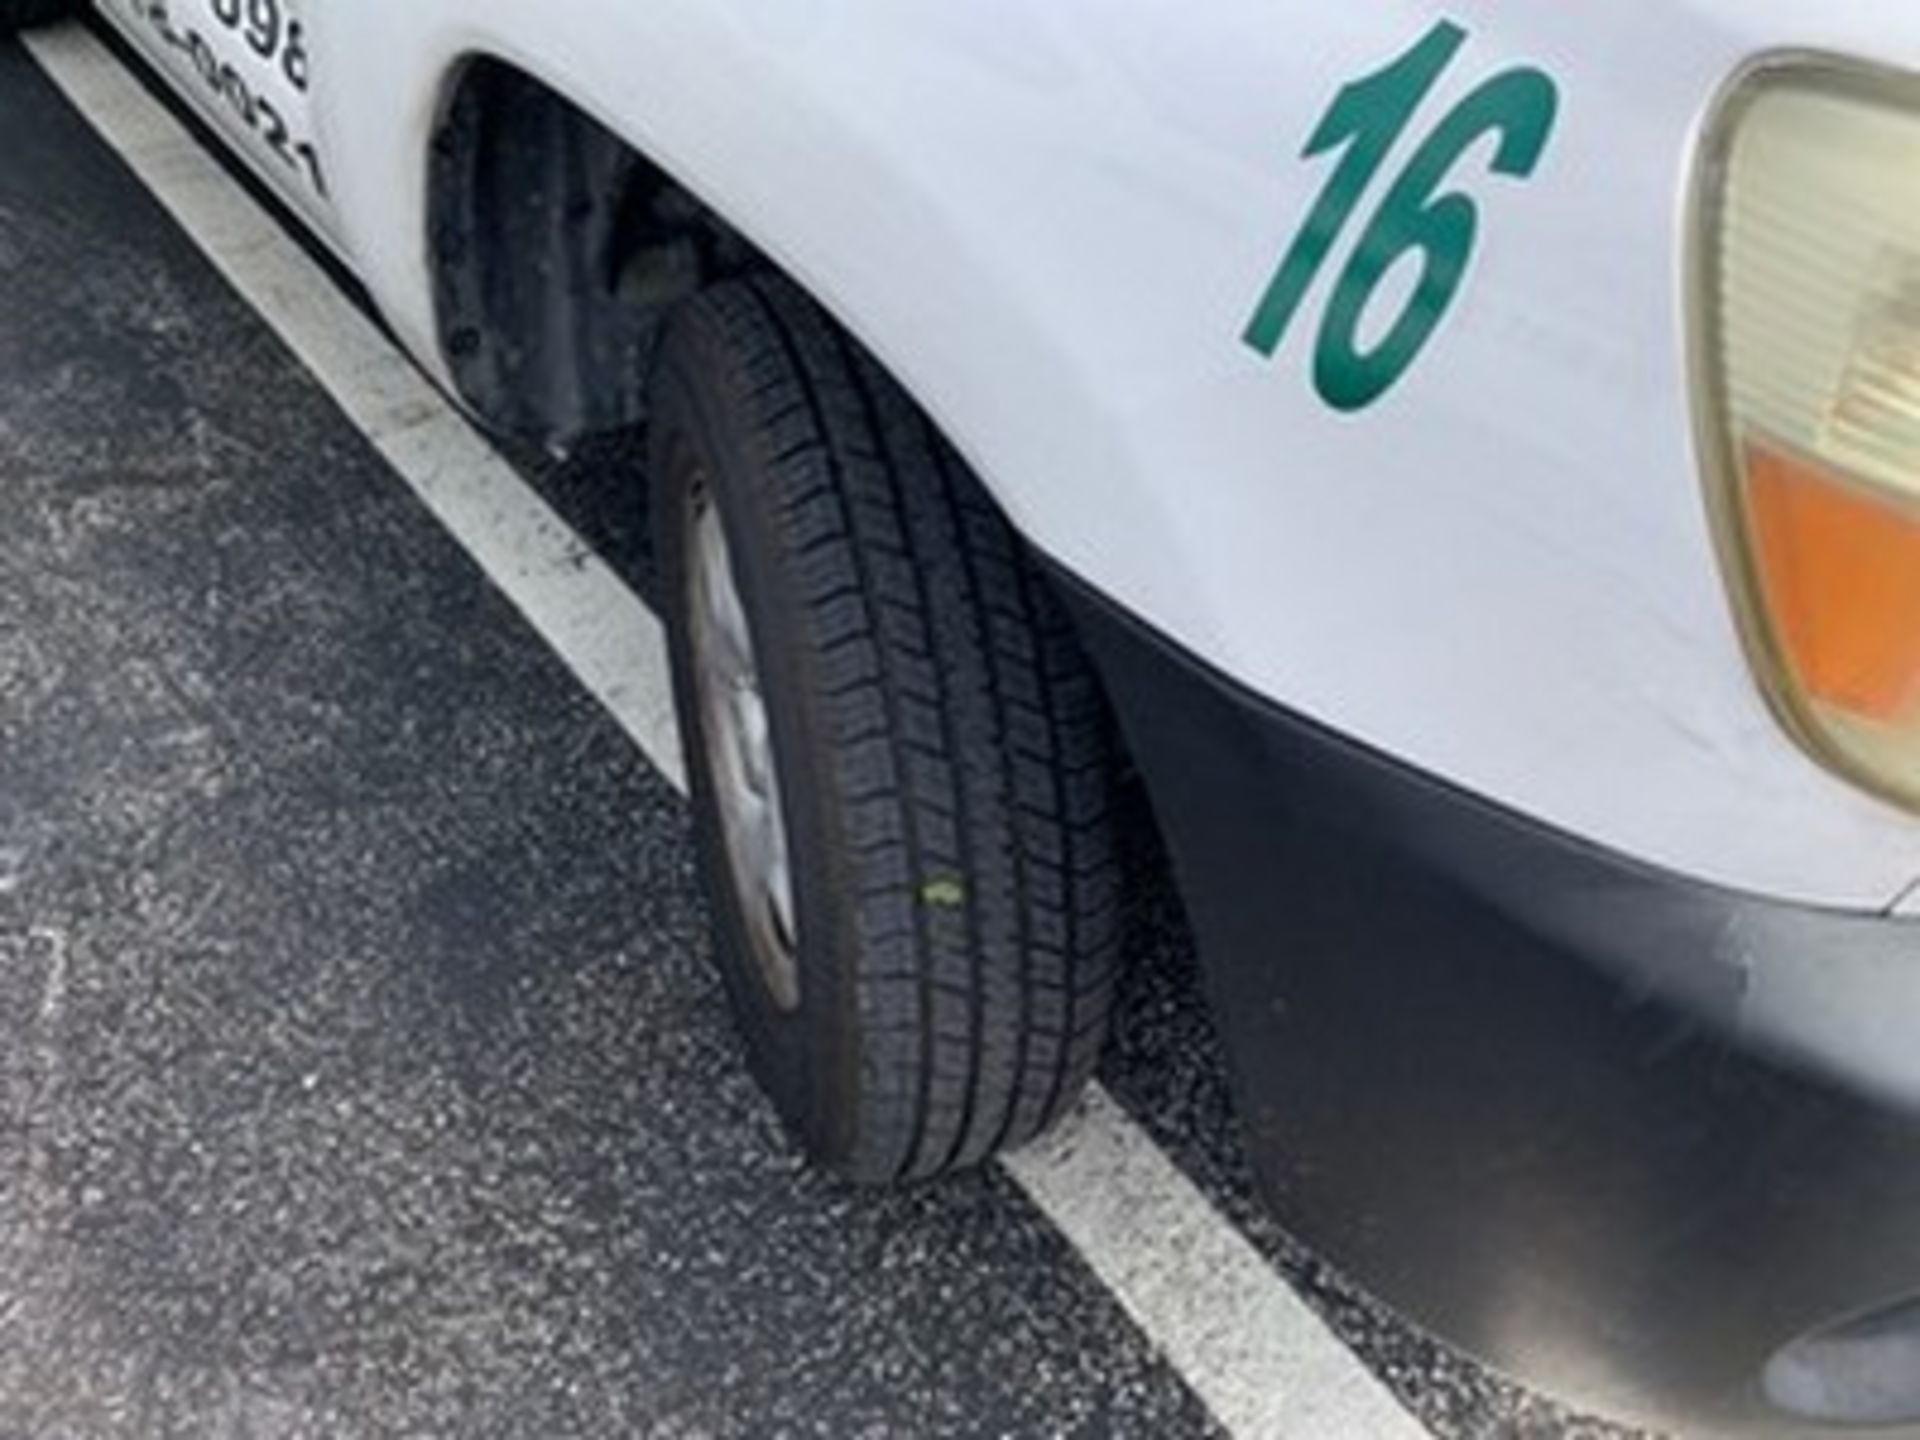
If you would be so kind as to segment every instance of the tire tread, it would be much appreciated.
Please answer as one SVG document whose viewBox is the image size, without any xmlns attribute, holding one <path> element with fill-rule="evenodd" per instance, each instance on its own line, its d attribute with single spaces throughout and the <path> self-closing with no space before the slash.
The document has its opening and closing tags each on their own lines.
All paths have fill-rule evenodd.
<svg viewBox="0 0 1920 1440">
<path fill-rule="evenodd" d="M 863 954 L 857 957 L 861 1093 L 853 1154 L 838 1161 L 856 1179 L 913 1181 L 975 1164 L 1044 1130 L 1077 1096 L 1091 1074 L 1105 1036 L 1118 966 L 1119 881 L 1112 834 L 1110 719 L 1066 616 L 1009 526 L 957 455 L 870 356 L 785 280 L 759 275 L 714 288 L 691 302 L 723 338 L 767 468 L 786 557 L 799 581 L 801 622 L 833 737 L 821 776 L 849 833 L 844 856 Z M 965 901 L 950 908 L 925 898 L 937 881 L 960 884 Z"/>
</svg>

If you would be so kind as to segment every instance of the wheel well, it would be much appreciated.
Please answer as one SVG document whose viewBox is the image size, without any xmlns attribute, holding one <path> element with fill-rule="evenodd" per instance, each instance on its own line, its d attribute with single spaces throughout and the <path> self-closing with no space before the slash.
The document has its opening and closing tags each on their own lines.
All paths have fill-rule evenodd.
<svg viewBox="0 0 1920 1440">
<path fill-rule="evenodd" d="M 539 80 L 498 59 L 477 56 L 456 75 L 433 142 L 429 217 L 438 337 L 455 383 L 480 420 L 503 433 L 558 449 L 588 435 L 628 429 L 645 421 L 646 378 L 665 313 L 674 303 L 715 280 L 775 266 L 701 200 L 633 147 Z M 1117 725 L 1112 742 L 1123 774 L 1138 780 Z M 1129 828 L 1157 832 L 1147 805 L 1139 803 Z M 1155 865 L 1166 863 L 1154 840 Z"/>
<path fill-rule="evenodd" d="M 456 76 L 433 143 L 429 198 L 430 256 L 441 350 L 463 398 L 484 422 L 503 432 L 551 445 L 635 424 L 644 418 L 644 380 L 661 317 L 671 303 L 713 279 L 749 268 L 758 258 L 745 242 L 672 178 L 557 92 L 502 61 L 475 57 Z"/>
</svg>

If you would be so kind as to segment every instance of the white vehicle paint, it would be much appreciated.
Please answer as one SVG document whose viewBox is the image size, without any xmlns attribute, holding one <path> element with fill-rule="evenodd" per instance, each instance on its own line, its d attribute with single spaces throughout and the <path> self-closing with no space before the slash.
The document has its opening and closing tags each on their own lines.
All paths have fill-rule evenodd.
<svg viewBox="0 0 1920 1440">
<path fill-rule="evenodd" d="M 231 140 L 282 200 L 324 236 L 334 233 L 325 164 L 314 141 L 308 0 L 103 0 L 100 9 L 143 51 L 207 121 Z"/>
<path fill-rule="evenodd" d="M 1699 880 L 1819 905 L 1885 910 L 1920 876 L 1920 821 L 1823 769 L 1783 732 L 1758 690 L 1732 621 L 1701 496 L 1686 339 L 1688 184 L 1703 118 L 1728 78 L 1757 53 L 1805 46 L 1920 67 L 1920 12 L 1890 0 L 1706 0 L 1523 9 L 1486 0 L 1332 7 L 1221 0 L 1206 13 L 1146 0 L 995 0 L 907 8 L 877 0 L 544 0 L 303 0 L 310 89 L 294 97 L 248 70 L 310 133 L 328 196 L 301 182 L 123 0 L 101 8 L 158 60 L 269 180 L 331 237 L 422 361 L 442 374 L 427 257 L 427 150 L 450 85 L 471 56 L 496 55 L 542 79 L 643 151 L 789 270 L 875 350 L 947 429 L 1032 541 L 1109 596 L 1252 689 L 1402 760 L 1597 844 Z M 1446 16 L 1470 35 L 1384 171 L 1487 75 L 1524 64 L 1554 77 L 1562 106 L 1553 146 L 1527 184 L 1475 184 L 1484 223 L 1466 287 L 1428 352 L 1393 392 L 1358 416 L 1336 414 L 1315 396 L 1300 335 L 1266 362 L 1238 338 L 1329 168 L 1297 153 L 1338 87 L 1381 66 Z M 214 0 L 168 0 L 176 19 L 215 27 Z"/>
</svg>

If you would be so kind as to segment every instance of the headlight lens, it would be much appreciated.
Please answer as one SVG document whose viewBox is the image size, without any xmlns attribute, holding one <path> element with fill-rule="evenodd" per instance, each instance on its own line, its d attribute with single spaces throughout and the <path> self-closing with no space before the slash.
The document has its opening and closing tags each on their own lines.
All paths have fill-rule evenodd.
<svg viewBox="0 0 1920 1440">
<path fill-rule="evenodd" d="M 1795 732 L 1830 763 L 1885 794 L 1920 807 L 1920 85 L 1890 75 L 1804 63 L 1762 69 L 1740 86 L 1724 109 L 1707 168 L 1702 287 L 1705 417 L 1716 512 L 1748 639 L 1779 708 Z"/>
</svg>

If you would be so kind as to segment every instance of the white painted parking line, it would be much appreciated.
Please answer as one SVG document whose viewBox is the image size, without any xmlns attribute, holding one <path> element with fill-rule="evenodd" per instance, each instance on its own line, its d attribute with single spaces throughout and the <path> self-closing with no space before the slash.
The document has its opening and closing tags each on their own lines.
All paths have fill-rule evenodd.
<svg viewBox="0 0 1920 1440">
<path fill-rule="evenodd" d="M 74 27 L 32 35 L 27 43 L 35 59 L 176 219 L 235 288 L 284 340 L 357 426 L 671 781 L 683 783 L 660 623 L 651 612 L 521 480 L 509 464 L 455 412 L 421 373 L 346 299 L 324 272 L 91 35 Z"/>
<path fill-rule="evenodd" d="M 40 65 L 488 575 L 667 777 L 684 787 L 661 632 L 654 616 L 332 283 L 325 274 L 90 34 L 69 27 L 33 36 L 27 43 Z M 1422 1429 L 1110 1096 L 1096 1088 L 1072 1123 L 1006 1162 L 1007 1171 L 1057 1227 L 1223 1426 L 1234 1436 L 1322 1440 L 1412 1440 Z"/>
<path fill-rule="evenodd" d="M 1353 1437 L 1388 1440 L 1424 1434 L 1365 1367 L 1335 1338 L 1250 1243 L 1104 1090 L 1095 1086 L 1075 1120 L 1002 1162 L 1035 1203 L 1073 1242 L 1085 1260 L 1231 1434 L 1238 1436 Z"/>
</svg>

